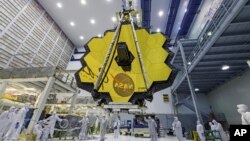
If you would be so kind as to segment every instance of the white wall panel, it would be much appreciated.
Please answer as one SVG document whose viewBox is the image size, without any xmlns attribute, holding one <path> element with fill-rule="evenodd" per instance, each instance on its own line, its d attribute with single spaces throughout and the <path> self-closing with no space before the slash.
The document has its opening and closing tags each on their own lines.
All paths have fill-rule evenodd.
<svg viewBox="0 0 250 141">
<path fill-rule="evenodd" d="M 58 26 L 54 23 L 53 19 L 49 16 L 40 4 L 33 0 L 1 0 L 0 5 L 1 10 L 0 25 L 0 39 L 1 53 L 0 68 L 16 67 L 47 66 L 57 66 L 57 65 L 61 68 L 65 69 L 71 57 L 74 47 L 72 43 L 68 39 Z"/>
</svg>

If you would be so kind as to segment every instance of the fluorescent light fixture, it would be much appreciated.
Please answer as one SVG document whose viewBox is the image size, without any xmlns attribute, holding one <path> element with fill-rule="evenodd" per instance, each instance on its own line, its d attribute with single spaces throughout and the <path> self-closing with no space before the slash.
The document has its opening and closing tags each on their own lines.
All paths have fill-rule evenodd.
<svg viewBox="0 0 250 141">
<path fill-rule="evenodd" d="M 185 12 L 186 14 L 187 10 L 186 8 L 184 12 Z"/>
<path fill-rule="evenodd" d="M 117 20 L 115 16 L 114 16 L 110 19 L 114 22 L 118 21 Z"/>
<path fill-rule="evenodd" d="M 250 68 L 250 60 L 247 60 L 247 64 L 249 65 Z"/>
<path fill-rule="evenodd" d="M 227 65 L 226 65 L 224 65 L 220 68 L 223 70 L 227 70 L 231 67 Z"/>
<path fill-rule="evenodd" d="M 96 23 L 95 19 L 90 19 L 90 23 L 93 24 L 95 24 Z"/>
<path fill-rule="evenodd" d="M 213 35 L 212 34 L 212 32 L 210 31 L 206 34 L 209 36 Z"/>
<path fill-rule="evenodd" d="M 100 34 L 96 35 L 99 37 L 102 37 L 102 35 Z"/>
<path fill-rule="evenodd" d="M 140 15 L 138 14 L 136 14 L 136 19 L 140 20 L 138 19 L 140 19 Z"/>
<path fill-rule="evenodd" d="M 199 88 L 195 88 L 195 91 L 199 91 Z"/>
<path fill-rule="evenodd" d="M 5 90 L 12 91 L 16 91 L 18 89 L 12 88 L 8 88 Z"/>
<path fill-rule="evenodd" d="M 70 23 L 71 26 L 75 26 L 75 24 L 72 20 Z"/>
<path fill-rule="evenodd" d="M 33 88 L 25 88 L 25 90 L 35 91 L 37 89 Z"/>
<path fill-rule="evenodd" d="M 83 40 L 84 38 L 84 36 L 80 36 L 80 39 Z"/>
<path fill-rule="evenodd" d="M 106 0 L 107 2 L 111 2 L 111 0 Z"/>
<path fill-rule="evenodd" d="M 160 32 L 161 30 L 162 29 L 158 28 L 157 27 L 156 32 Z"/>
<path fill-rule="evenodd" d="M 58 8 L 62 8 L 62 3 L 57 2 L 59 3 L 56 4 Z"/>
<path fill-rule="evenodd" d="M 86 0 L 81 0 L 81 4 L 84 5 L 86 5 L 86 3 L 87 5 Z"/>
<path fill-rule="evenodd" d="M 191 65 L 191 62 L 186 63 L 189 65 Z"/>
<path fill-rule="evenodd" d="M 182 27 L 178 27 L 178 30 L 182 29 L 180 28 Z"/>
<path fill-rule="evenodd" d="M 161 9 L 158 13 L 158 16 L 161 17 L 165 14 L 164 13 Z"/>
</svg>

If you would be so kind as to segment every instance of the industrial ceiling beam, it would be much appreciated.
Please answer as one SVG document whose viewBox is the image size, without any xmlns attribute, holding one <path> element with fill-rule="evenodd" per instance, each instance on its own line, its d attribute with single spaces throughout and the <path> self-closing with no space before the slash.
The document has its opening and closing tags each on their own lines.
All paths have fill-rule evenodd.
<svg viewBox="0 0 250 141">
<path fill-rule="evenodd" d="M 199 65 L 218 65 L 228 63 L 231 65 L 232 65 L 236 64 L 234 65 L 240 64 L 240 65 L 244 64 L 245 66 L 245 60 L 231 60 L 223 61 L 225 60 L 221 61 L 222 60 L 216 61 L 218 60 L 212 61 L 212 60 L 208 62 L 203 61 L 199 62 L 198 66 Z"/>
<path fill-rule="evenodd" d="M 243 67 L 247 65 L 246 62 L 242 61 L 241 63 L 235 63 L 227 62 L 215 64 L 201 64 L 197 65 L 197 68 L 203 68 L 210 67 L 214 67 L 218 68 L 218 65 L 220 69 L 222 65 L 229 65 L 231 67 Z"/>
<path fill-rule="evenodd" d="M 249 20 L 237 21 L 234 20 L 230 25 L 235 25 L 239 26 L 247 24 L 250 24 L 250 21 Z"/>
<path fill-rule="evenodd" d="M 43 85 L 43 87 L 35 84 L 31 82 L 22 82 L 21 84 L 28 86 L 33 87 L 37 89 L 41 90 L 45 87 Z"/>
<path fill-rule="evenodd" d="M 220 38 L 224 38 L 233 37 L 237 37 L 238 38 L 244 36 L 250 36 L 249 32 L 247 31 L 241 32 L 243 31 L 239 32 L 232 32 L 226 33 L 224 32 L 219 39 L 220 41 Z"/>
<path fill-rule="evenodd" d="M 11 82 L 31 82 L 44 81 L 48 81 L 48 77 L 42 77 L 40 78 L 20 78 L 6 79 L 0 79 L 0 82 L 6 81 Z"/>
<path fill-rule="evenodd" d="M 249 55 L 250 57 L 250 48 L 249 50 L 245 50 L 241 51 L 243 50 L 228 51 L 224 51 L 213 53 L 214 52 L 209 52 L 205 55 L 207 56 L 218 55 L 223 55 L 223 57 L 226 56 L 240 55 L 241 56 L 248 56 Z"/>
<path fill-rule="evenodd" d="M 236 45 L 231 45 L 225 46 L 227 45 L 223 46 L 224 45 L 220 46 L 214 46 L 209 50 L 209 54 L 214 54 L 223 52 L 234 53 L 239 52 L 237 51 L 242 52 L 250 52 L 250 44 L 240 44 Z M 190 49 L 186 49 L 185 52 L 185 54 L 190 54 L 194 51 L 193 50 L 191 47 Z M 180 55 L 178 52 L 176 56 L 180 57 Z"/>
<path fill-rule="evenodd" d="M 64 88 L 64 89 L 68 89 L 67 90 L 72 92 L 76 92 L 76 90 L 77 89 L 73 88 L 67 84 L 64 83 L 56 79 L 55 83 Z"/>
<path fill-rule="evenodd" d="M 237 71 L 233 71 L 229 70 L 227 71 L 210 71 L 196 72 L 192 71 L 194 72 L 191 72 L 191 76 L 200 75 L 210 75 L 213 74 L 211 75 L 218 74 L 227 75 L 229 73 L 237 73 Z"/>
<path fill-rule="evenodd" d="M 221 70 L 221 66 L 211 66 L 207 67 L 209 66 L 203 67 L 199 67 L 199 66 L 194 69 L 195 71 L 202 70 L 206 70 L 204 71 L 211 70 L 212 71 L 213 70 L 218 71 L 216 70 Z M 240 69 L 238 70 L 243 69 L 247 67 L 247 65 L 246 63 L 246 67 L 242 66 L 230 66 L 230 70 L 236 69 Z"/>
</svg>

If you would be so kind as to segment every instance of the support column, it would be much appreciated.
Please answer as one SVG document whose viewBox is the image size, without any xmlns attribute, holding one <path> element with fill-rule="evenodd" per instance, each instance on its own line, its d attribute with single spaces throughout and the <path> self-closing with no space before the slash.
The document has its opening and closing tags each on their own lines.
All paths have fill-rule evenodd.
<svg viewBox="0 0 250 141">
<path fill-rule="evenodd" d="M 169 98 L 171 101 L 172 111 L 173 109 L 172 114 L 177 115 L 178 113 L 176 105 L 175 106 L 176 100 L 176 94 L 171 92 L 171 95 L 170 93 Z"/>
<path fill-rule="evenodd" d="M 177 44 L 179 46 L 181 53 L 183 62 L 184 70 L 186 74 L 186 78 L 188 82 L 189 87 L 191 94 L 192 99 L 195 111 L 197 117 L 197 121 L 198 120 L 202 122 L 202 120 L 199 113 L 197 106 L 196 100 L 196 96 L 195 91 L 192 84 L 190 77 L 188 73 L 187 67 L 187 63 L 186 58 L 183 47 L 180 41 L 178 41 Z"/>
<path fill-rule="evenodd" d="M 0 86 L 0 97 L 3 96 L 6 89 L 8 85 L 8 82 L 6 81 L 2 81 L 2 84 Z"/>
<path fill-rule="evenodd" d="M 53 85 L 55 81 L 55 78 L 54 77 L 50 77 L 43 91 L 37 99 L 37 100 L 34 106 L 35 109 L 32 117 L 27 130 L 27 133 L 31 133 L 32 130 L 35 124 L 36 124 L 40 117 L 43 110 L 44 110 L 46 102 L 51 90 Z"/>
<path fill-rule="evenodd" d="M 69 112 L 69 114 L 73 114 L 75 109 L 76 101 L 78 94 L 78 90 L 73 94 L 70 107 Z"/>
</svg>

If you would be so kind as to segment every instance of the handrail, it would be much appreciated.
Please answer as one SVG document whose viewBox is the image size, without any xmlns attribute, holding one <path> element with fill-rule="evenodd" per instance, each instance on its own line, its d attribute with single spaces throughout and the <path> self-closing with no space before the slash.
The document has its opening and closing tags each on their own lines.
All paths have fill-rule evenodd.
<svg viewBox="0 0 250 141">
<path fill-rule="evenodd" d="M 58 80 L 72 87 L 73 88 L 77 88 L 76 83 L 74 77 L 69 73 L 64 70 L 59 69 L 55 67 L 32 67 L 30 68 L 14 68 L 0 69 L 0 79 L 7 79 L 24 78 L 31 78 L 48 77 L 54 77 Z"/>
<path fill-rule="evenodd" d="M 224 0 L 212 18 L 206 25 L 203 29 L 198 37 L 198 42 L 197 42 L 189 56 L 187 56 L 187 62 L 189 62 L 193 65 L 188 65 L 187 68 L 187 70 L 191 70 L 191 66 L 194 67 L 194 62 L 197 62 L 197 56 L 199 56 L 203 51 L 205 47 L 209 42 L 213 36 L 212 36 L 217 30 L 220 26 L 221 24 L 232 11 L 232 10 L 238 2 L 242 2 L 243 1 L 233 0 Z M 173 92 L 177 89 L 184 79 L 184 78 L 186 75 L 183 70 L 185 69 L 182 66 L 181 70 L 176 77 L 176 79 L 173 84 L 172 86 L 172 90 Z"/>
</svg>

